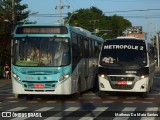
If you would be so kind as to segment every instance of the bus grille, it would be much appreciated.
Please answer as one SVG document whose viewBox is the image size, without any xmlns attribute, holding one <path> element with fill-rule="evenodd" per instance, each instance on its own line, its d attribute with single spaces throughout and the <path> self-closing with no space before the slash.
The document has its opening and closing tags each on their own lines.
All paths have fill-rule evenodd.
<svg viewBox="0 0 160 120">
<path fill-rule="evenodd" d="M 25 89 L 32 90 L 37 88 L 34 88 L 34 85 L 37 84 L 43 84 L 44 86 L 44 88 L 38 88 L 39 90 L 42 89 L 40 90 L 46 89 L 50 89 L 54 90 L 58 81 L 23 81 L 23 85 Z"/>
<path fill-rule="evenodd" d="M 129 81 L 134 81 L 134 78 L 136 77 L 126 77 L 114 76 L 110 76 L 110 80 L 113 81 L 118 81 L 122 80 Z"/>
<path fill-rule="evenodd" d="M 129 90 L 133 88 L 133 85 L 121 85 L 113 84 L 111 85 L 113 89 L 118 89 L 125 90 Z"/>
<path fill-rule="evenodd" d="M 124 76 L 126 77 L 120 76 L 111 76 L 110 75 L 109 80 L 111 84 L 112 89 L 119 89 L 124 90 L 128 90 L 132 89 L 135 83 L 135 77 L 128 77 Z M 132 84 L 119 84 L 117 83 L 122 81 L 126 81 L 124 82 L 129 83 L 129 82 Z"/>
</svg>

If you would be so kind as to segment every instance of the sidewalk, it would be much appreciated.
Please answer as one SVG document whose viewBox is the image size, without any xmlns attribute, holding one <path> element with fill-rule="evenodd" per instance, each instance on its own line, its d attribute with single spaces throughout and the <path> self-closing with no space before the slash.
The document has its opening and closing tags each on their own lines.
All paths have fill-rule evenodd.
<svg viewBox="0 0 160 120">
<path fill-rule="evenodd" d="M 11 84 L 11 79 L 7 80 L 4 79 L 6 78 L 2 78 L 1 80 L 0 78 L 0 87 L 5 86 L 3 85 Z"/>
</svg>

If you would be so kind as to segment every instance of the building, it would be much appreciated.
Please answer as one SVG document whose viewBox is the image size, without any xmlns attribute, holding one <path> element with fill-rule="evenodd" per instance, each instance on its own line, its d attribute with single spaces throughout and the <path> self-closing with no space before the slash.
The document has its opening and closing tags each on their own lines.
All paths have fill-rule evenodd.
<svg viewBox="0 0 160 120">
<path fill-rule="evenodd" d="M 127 32 L 126 36 L 130 37 L 134 37 L 142 39 L 146 39 L 146 33 L 142 31 L 142 26 L 132 26 L 134 27 L 129 27 L 127 28 Z"/>
</svg>

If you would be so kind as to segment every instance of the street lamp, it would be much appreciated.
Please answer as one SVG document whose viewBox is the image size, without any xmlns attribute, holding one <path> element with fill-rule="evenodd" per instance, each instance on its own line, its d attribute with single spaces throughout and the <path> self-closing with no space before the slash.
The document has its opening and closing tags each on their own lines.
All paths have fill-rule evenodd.
<svg viewBox="0 0 160 120">
<path fill-rule="evenodd" d="M 108 33 L 103 33 L 103 34 L 101 37 L 105 36 L 104 35 L 108 35 Z"/>
<path fill-rule="evenodd" d="M 70 20 L 73 15 L 79 13 L 77 12 L 73 12 L 66 23 L 64 24 L 68 24 Z"/>
</svg>

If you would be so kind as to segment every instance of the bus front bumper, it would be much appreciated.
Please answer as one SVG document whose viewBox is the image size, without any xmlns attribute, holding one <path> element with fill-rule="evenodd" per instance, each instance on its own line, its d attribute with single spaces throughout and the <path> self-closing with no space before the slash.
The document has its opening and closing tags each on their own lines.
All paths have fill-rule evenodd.
<svg viewBox="0 0 160 120">
<path fill-rule="evenodd" d="M 70 78 L 60 83 L 58 83 L 54 89 L 47 89 L 43 88 L 45 89 L 41 88 L 30 89 L 28 88 L 26 89 L 24 85 L 20 82 L 19 82 L 13 78 L 12 79 L 12 83 L 13 93 L 17 95 L 20 94 L 33 94 L 44 95 L 48 94 L 49 95 L 68 95 L 73 94 L 72 91 L 72 87 L 71 80 Z"/>
<path fill-rule="evenodd" d="M 122 89 L 117 89 L 112 88 L 110 82 L 106 79 L 99 76 L 98 80 L 99 78 L 99 89 L 100 91 L 104 91 L 108 92 L 106 91 L 111 92 L 147 92 L 148 90 L 148 84 L 149 78 L 147 77 L 143 79 L 139 80 L 136 81 L 132 89 L 125 89 L 125 84 L 124 86 L 124 90 L 123 88 L 122 90 L 123 87 L 120 88 Z"/>
</svg>

